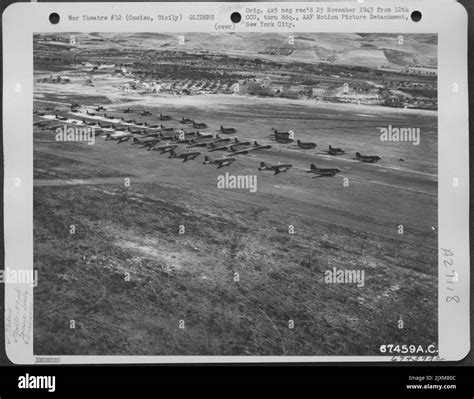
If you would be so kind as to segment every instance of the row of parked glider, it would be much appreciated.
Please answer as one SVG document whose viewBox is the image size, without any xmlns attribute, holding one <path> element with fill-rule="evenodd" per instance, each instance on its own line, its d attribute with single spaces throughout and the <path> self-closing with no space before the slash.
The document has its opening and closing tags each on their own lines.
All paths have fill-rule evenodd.
<svg viewBox="0 0 474 399">
<path fill-rule="evenodd" d="M 151 151 L 157 151 L 161 154 L 169 153 L 169 158 L 181 159 L 185 162 L 195 159 L 202 154 L 196 148 L 206 149 L 209 153 L 220 151 L 228 153 L 224 157 L 212 160 L 209 154 L 204 156 L 203 164 L 215 165 L 219 168 L 230 165 L 236 161 L 236 156 L 248 154 L 255 151 L 271 149 L 271 145 L 263 145 L 255 141 L 242 141 L 235 137 L 223 137 L 219 134 L 229 135 L 238 133 L 236 128 L 220 126 L 218 135 L 204 134 L 199 131 L 208 128 L 207 124 L 183 117 L 177 121 L 181 124 L 198 130 L 185 132 L 184 126 L 180 128 L 166 127 L 162 124 L 151 124 L 124 117 L 107 114 L 105 108 L 99 105 L 92 111 L 81 112 L 81 105 L 72 102 L 70 112 L 76 116 L 82 116 L 82 120 L 71 118 L 54 113 L 54 118 L 44 112 L 34 110 L 36 117 L 50 118 L 46 121 L 40 121 L 33 123 L 43 128 L 56 128 L 50 124 L 55 121 L 68 124 L 93 127 L 96 135 L 104 134 L 105 140 L 114 140 L 118 144 L 131 141 L 131 145 L 138 145 Z M 278 143 L 287 144 L 295 142 L 297 148 L 308 150 L 316 148 L 316 143 L 310 142 L 294 141 L 292 131 L 283 132 L 273 129 L 273 139 Z M 333 176 L 342 171 L 337 168 L 319 168 L 312 163 L 307 173 L 315 173 L 316 177 Z M 273 171 L 275 175 L 290 169 L 292 164 L 282 162 L 271 166 L 262 161 L 258 169 Z M 358 151 L 355 158 L 362 162 L 374 163 L 381 159 L 379 156 L 362 155 Z M 143 116 L 152 117 L 153 113 L 147 110 L 137 111 L 128 108 L 121 113 L 128 114 L 134 113 Z M 329 145 L 329 149 L 324 152 L 333 156 L 345 155 L 345 151 L 341 148 L 335 148 Z M 155 117 L 161 121 L 169 121 L 174 120 L 172 116 L 161 113 Z M 187 150 L 177 153 L 179 145 L 185 145 Z M 53 107 L 47 107 L 45 111 L 56 111 Z"/>
</svg>

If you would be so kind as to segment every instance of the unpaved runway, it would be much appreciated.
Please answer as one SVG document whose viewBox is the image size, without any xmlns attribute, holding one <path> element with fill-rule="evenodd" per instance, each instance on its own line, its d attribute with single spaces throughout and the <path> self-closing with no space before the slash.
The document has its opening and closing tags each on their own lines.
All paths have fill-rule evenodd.
<svg viewBox="0 0 474 399">
<path fill-rule="evenodd" d="M 428 136 L 419 149 L 409 143 L 392 143 L 384 147 L 366 124 L 367 114 L 358 117 L 353 111 L 337 110 L 335 105 L 333 110 L 324 109 L 324 115 L 317 114 L 320 119 L 317 137 L 311 137 L 312 128 L 306 126 L 314 119 L 314 109 L 302 107 L 298 112 L 300 126 L 296 130 L 303 140 L 315 140 L 319 144 L 316 149 L 307 151 L 272 141 L 268 125 L 264 128 L 258 128 L 262 120 L 236 120 L 232 110 L 221 119 L 208 119 L 212 112 L 208 111 L 199 119 L 210 125 L 203 133 L 215 133 L 221 124 L 237 128 L 240 140 L 257 140 L 262 144 L 271 144 L 273 148 L 239 156 L 231 166 L 217 170 L 215 166 L 201 164 L 205 154 L 214 159 L 231 155 L 225 152 L 207 153 L 207 149 L 195 148 L 202 154 L 195 160 L 184 163 L 127 143 L 118 144 L 114 141 L 105 141 L 99 136 L 94 146 L 66 143 L 36 143 L 35 150 L 53 155 L 65 162 L 70 158 L 99 169 L 105 167 L 130 176 L 130 184 L 149 183 L 176 185 L 187 188 L 192 196 L 193 190 L 222 199 L 222 207 L 228 201 L 239 201 L 275 209 L 283 214 L 294 213 L 367 232 L 430 248 L 436 248 L 437 204 L 436 159 L 433 150 L 436 141 L 434 135 Z M 255 194 L 244 190 L 217 190 L 216 178 L 226 172 L 236 175 L 257 175 L 258 189 Z M 123 177 L 96 178 L 92 175 L 76 179 L 42 179 L 34 181 L 37 186 L 123 184 Z M 321 167 L 338 167 L 343 171 L 334 178 L 316 178 L 307 172 L 312 162 Z M 294 166 L 287 172 L 274 177 L 272 172 L 257 171 L 261 161 L 271 164 L 290 163 Z M 377 164 L 364 164 L 354 159 L 355 149 L 380 155 L 383 159 Z M 182 115 L 196 114 L 196 109 L 171 113 L 168 108 L 156 110 L 152 110 L 155 116 L 160 112 L 173 114 L 174 120 L 161 123 L 178 128 L 186 127 L 176 121 Z M 414 118 L 413 125 L 421 119 L 428 129 L 433 129 L 436 119 L 410 112 L 405 115 L 404 124 L 410 125 L 407 115 Z M 328 142 L 346 148 L 347 155 L 334 157 L 321 153 Z M 330 125 L 338 123 L 347 130 L 347 123 L 356 126 L 352 120 L 361 120 L 360 126 L 349 135 L 338 135 L 338 129 L 330 130 Z M 160 123 L 155 117 L 134 116 L 136 120 Z M 252 114 L 259 115 L 275 114 L 270 110 L 255 109 Z M 332 117 L 342 113 L 342 117 L 336 120 L 325 120 L 328 112 Z M 396 234 L 398 225 L 404 225 L 405 235 Z M 119 114 L 115 111 L 105 111 L 111 114 L 133 119 L 127 114 Z M 397 157 L 400 152 L 407 161 L 401 162 Z M 186 151 L 186 145 L 180 145 L 179 152 Z M 274 117 L 270 123 L 279 127 L 282 123 L 277 124 Z M 53 134 L 46 131 L 41 133 L 41 137 Z M 320 124 L 324 120 L 328 126 L 324 128 Z M 376 125 L 383 124 L 378 117 Z"/>
</svg>

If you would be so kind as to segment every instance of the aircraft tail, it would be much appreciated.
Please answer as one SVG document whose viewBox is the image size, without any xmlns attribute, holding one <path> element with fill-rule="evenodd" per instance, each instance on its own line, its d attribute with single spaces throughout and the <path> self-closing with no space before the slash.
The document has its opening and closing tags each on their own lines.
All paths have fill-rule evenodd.
<svg viewBox="0 0 474 399">
<path fill-rule="evenodd" d="M 312 172 L 316 172 L 318 169 L 315 164 L 311 164 L 311 165 L 310 167 Z"/>
<path fill-rule="evenodd" d="M 206 164 L 211 162 L 211 160 L 209 156 L 205 156 L 203 164 Z"/>
<path fill-rule="evenodd" d="M 257 141 L 254 141 L 254 146 L 260 146 Z"/>
<path fill-rule="evenodd" d="M 259 168 L 260 170 L 266 167 L 266 163 L 262 161 L 261 163 L 260 161 L 260 167 Z"/>
<path fill-rule="evenodd" d="M 330 144 L 329 146 L 329 150 L 332 150 L 332 146 Z"/>
<path fill-rule="evenodd" d="M 360 158 L 361 156 L 362 155 L 358 152 L 356 152 L 356 158 Z"/>
</svg>

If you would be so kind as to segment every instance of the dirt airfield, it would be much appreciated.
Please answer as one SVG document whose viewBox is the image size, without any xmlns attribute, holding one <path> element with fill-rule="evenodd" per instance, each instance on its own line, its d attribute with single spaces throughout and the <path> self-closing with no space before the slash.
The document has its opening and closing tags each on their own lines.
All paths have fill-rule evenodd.
<svg viewBox="0 0 474 399">
<path fill-rule="evenodd" d="M 39 285 L 35 290 L 35 355 L 378 355 L 381 344 L 429 345 L 437 342 L 437 118 L 434 112 L 227 95 L 185 96 L 134 96 L 115 91 L 78 87 L 73 92 L 45 84 L 36 89 L 35 110 L 53 105 L 61 116 L 78 117 L 68 111 L 70 102 L 80 102 L 82 114 L 100 104 L 107 108 L 106 113 L 128 119 L 190 130 L 178 122 L 183 116 L 209 125 L 202 133 L 217 134 L 220 126 L 237 128 L 235 137 L 273 146 L 269 149 L 236 156 L 237 160 L 228 168 L 202 164 L 205 154 L 217 159 L 229 153 L 194 148 L 202 154 L 188 163 L 138 146 L 97 137 L 94 145 L 55 141 L 55 131 L 34 127 L 34 204 L 35 266 L 39 271 Z M 421 144 L 381 142 L 379 128 L 388 126 L 421 128 Z M 227 172 L 234 175 L 257 175 L 257 191 L 217 188 L 216 179 Z M 365 270 L 365 285 L 324 283 L 325 270 Z M 297 139 L 318 143 L 312 151 L 273 141 L 271 128 L 294 131 Z M 342 171 L 334 177 L 315 178 L 308 172 L 311 162 L 322 168 L 338 168 Z M 290 171 L 278 175 L 257 169 L 262 161 L 269 164 L 292 163 Z M 376 164 L 364 164 L 354 159 L 356 151 L 383 158 Z M 347 154 L 338 157 L 326 155 L 327 146 L 343 147 Z M 161 122 L 156 118 L 160 113 L 172 115 L 173 120 Z M 145 109 L 152 112 L 152 117 L 137 114 Z M 179 153 L 186 151 L 186 144 L 179 144 Z M 136 113 L 122 113 L 130 106 Z"/>
</svg>

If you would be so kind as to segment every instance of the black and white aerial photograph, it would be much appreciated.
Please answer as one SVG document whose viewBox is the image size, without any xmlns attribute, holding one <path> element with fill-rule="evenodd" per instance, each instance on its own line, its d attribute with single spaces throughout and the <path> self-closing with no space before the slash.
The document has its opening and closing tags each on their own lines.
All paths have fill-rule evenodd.
<svg viewBox="0 0 474 399">
<path fill-rule="evenodd" d="M 34 73 L 33 123 L 34 231 L 34 269 L 38 271 L 39 283 L 34 292 L 34 354 L 41 356 L 404 356 L 437 356 L 438 342 L 438 34 L 348 33 L 87 33 L 36 33 L 33 37 Z"/>
</svg>

